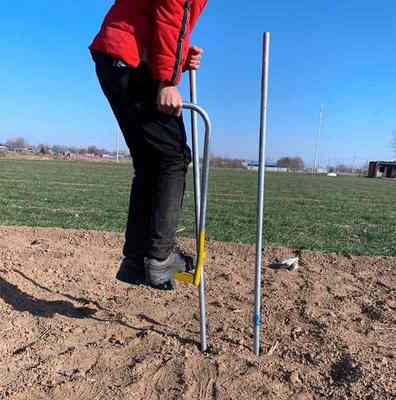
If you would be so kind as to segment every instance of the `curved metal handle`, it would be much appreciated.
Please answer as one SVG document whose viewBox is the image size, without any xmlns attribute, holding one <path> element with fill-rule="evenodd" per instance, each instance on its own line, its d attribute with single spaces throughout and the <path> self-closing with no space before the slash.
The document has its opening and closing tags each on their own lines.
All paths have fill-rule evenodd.
<svg viewBox="0 0 396 400">
<path fill-rule="evenodd" d="M 207 112 L 201 107 L 195 104 L 188 102 L 184 102 L 183 104 L 183 108 L 195 111 L 201 116 L 205 124 L 205 137 L 209 135 L 209 139 L 211 135 L 211 121 L 209 116 Z"/>
<path fill-rule="evenodd" d="M 203 159 L 201 183 L 201 196 L 199 218 L 197 254 L 197 262 L 194 275 L 186 273 L 181 273 L 175 274 L 176 279 L 183 281 L 192 283 L 197 287 L 200 285 L 203 266 L 206 254 L 205 247 L 205 236 L 206 216 L 208 192 L 209 166 L 209 149 L 211 137 L 211 132 L 212 128 L 209 116 L 205 110 L 196 104 L 186 102 L 183 104 L 183 108 L 195 111 L 202 117 L 205 125 L 205 136 L 203 154 Z"/>
</svg>

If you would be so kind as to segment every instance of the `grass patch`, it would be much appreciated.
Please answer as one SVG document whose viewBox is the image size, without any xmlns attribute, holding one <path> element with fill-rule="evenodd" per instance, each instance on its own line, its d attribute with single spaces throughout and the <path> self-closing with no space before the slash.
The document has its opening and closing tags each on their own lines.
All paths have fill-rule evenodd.
<svg viewBox="0 0 396 400">
<path fill-rule="evenodd" d="M 305 249 L 355 254 L 388 255 L 396 256 L 396 209 L 394 205 L 396 190 L 396 181 L 349 177 L 332 178 L 282 174 L 268 174 L 266 182 L 265 215 L 266 241 L 275 246 L 288 246 Z M 130 165 L 122 163 L 16 160 L 0 159 L 0 224 L 122 231 L 126 220 L 130 182 L 132 173 Z M 255 242 L 257 174 L 253 172 L 217 169 L 211 172 L 207 231 L 210 239 L 246 243 Z M 193 237 L 193 188 L 191 175 L 189 174 L 182 223 L 187 228 L 181 235 Z"/>
</svg>

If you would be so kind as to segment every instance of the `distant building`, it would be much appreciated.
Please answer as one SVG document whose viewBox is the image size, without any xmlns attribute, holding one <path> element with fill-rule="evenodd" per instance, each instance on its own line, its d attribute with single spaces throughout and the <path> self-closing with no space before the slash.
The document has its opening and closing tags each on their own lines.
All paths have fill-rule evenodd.
<svg viewBox="0 0 396 400">
<path fill-rule="evenodd" d="M 14 151 L 18 153 L 33 153 L 33 146 L 29 145 L 28 145 L 24 147 L 19 147 L 15 148 L 15 150 Z"/>
<path fill-rule="evenodd" d="M 259 167 L 259 162 L 255 161 L 243 161 L 242 164 L 243 167 L 249 170 L 256 171 L 258 171 Z"/>
<path fill-rule="evenodd" d="M 382 178 L 380 177 L 389 178 L 396 178 L 396 161 L 371 161 L 369 164 L 368 177 L 373 178 Z"/>
<path fill-rule="evenodd" d="M 288 169 L 284 167 L 279 167 L 271 165 L 266 165 L 265 170 L 268 172 L 281 172 L 285 173 L 288 172 Z"/>
<path fill-rule="evenodd" d="M 243 167 L 251 171 L 258 171 L 259 169 L 259 162 L 257 161 L 243 161 L 242 163 Z M 276 165 L 272 164 L 266 164 L 265 169 L 268 172 L 288 172 L 288 170 L 287 168 L 277 167 Z"/>
</svg>

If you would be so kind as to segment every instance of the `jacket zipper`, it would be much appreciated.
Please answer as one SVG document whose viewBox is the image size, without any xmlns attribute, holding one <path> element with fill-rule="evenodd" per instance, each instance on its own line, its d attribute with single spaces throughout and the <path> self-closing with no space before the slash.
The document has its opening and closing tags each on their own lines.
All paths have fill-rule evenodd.
<svg viewBox="0 0 396 400">
<path fill-rule="evenodd" d="M 187 24 L 189 19 L 190 9 L 190 0 L 186 0 L 184 4 L 184 11 L 181 28 L 178 39 L 176 55 L 176 60 L 173 73 L 172 78 L 171 80 L 174 85 L 176 81 L 180 71 L 182 58 L 183 54 L 183 42 L 186 32 Z"/>
</svg>

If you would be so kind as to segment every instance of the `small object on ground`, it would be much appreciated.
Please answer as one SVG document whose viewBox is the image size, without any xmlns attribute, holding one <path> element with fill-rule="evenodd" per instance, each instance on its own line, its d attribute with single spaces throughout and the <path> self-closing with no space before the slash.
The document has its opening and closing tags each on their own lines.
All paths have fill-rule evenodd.
<svg viewBox="0 0 396 400">
<path fill-rule="evenodd" d="M 338 176 L 337 173 L 328 173 L 327 176 L 330 177 L 337 177 Z"/>
<path fill-rule="evenodd" d="M 176 289 L 174 275 L 175 273 L 188 272 L 192 270 L 194 264 L 192 258 L 179 253 L 172 252 L 168 257 L 168 258 L 162 261 L 152 258 L 146 259 L 145 266 L 146 283 L 154 288 L 164 290 L 171 290 Z"/>
<path fill-rule="evenodd" d="M 267 356 L 268 354 L 268 356 L 272 356 L 276 350 L 279 344 L 279 341 L 276 341 L 273 346 L 272 346 L 268 352 Z"/>
<path fill-rule="evenodd" d="M 277 259 L 271 264 L 271 268 L 276 269 L 286 269 L 292 272 L 296 271 L 298 269 L 299 265 L 299 257 L 292 257 L 290 258 L 281 260 Z"/>
<path fill-rule="evenodd" d="M 51 327 L 50 327 L 46 329 L 45 329 L 36 339 L 26 344 L 21 347 L 17 348 L 13 353 L 13 355 L 18 355 L 24 352 L 28 349 L 30 348 L 45 337 L 51 330 Z"/>
<path fill-rule="evenodd" d="M 184 226 L 178 226 L 176 230 L 176 233 L 180 233 L 186 230 L 186 227 Z"/>
</svg>

